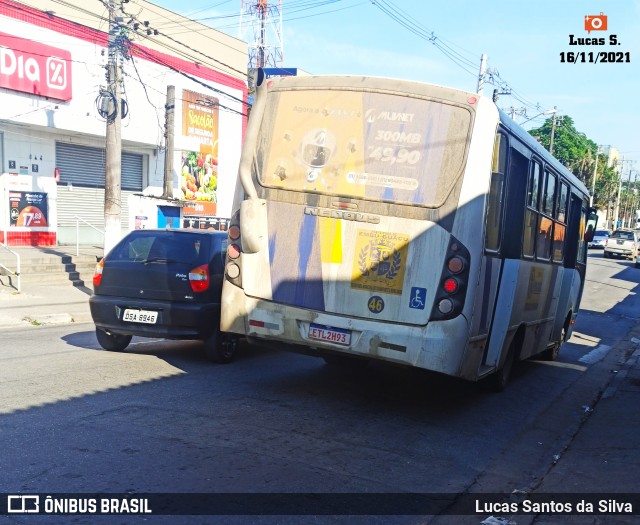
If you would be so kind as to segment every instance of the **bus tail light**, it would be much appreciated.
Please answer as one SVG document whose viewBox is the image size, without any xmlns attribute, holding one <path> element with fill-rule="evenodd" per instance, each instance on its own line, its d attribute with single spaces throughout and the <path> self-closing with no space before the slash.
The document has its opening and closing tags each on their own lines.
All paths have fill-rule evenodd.
<svg viewBox="0 0 640 525">
<path fill-rule="evenodd" d="M 464 306 L 466 291 L 469 275 L 469 262 L 470 258 L 469 251 L 455 238 L 451 237 L 446 254 L 445 259 L 440 278 L 440 284 L 437 290 L 433 308 L 431 313 L 430 320 L 444 320 L 453 318 L 460 314 Z"/>
<path fill-rule="evenodd" d="M 230 282 L 237 286 L 242 287 L 241 264 L 242 244 L 240 222 L 240 212 L 238 209 L 231 218 L 228 233 L 228 241 L 225 264 L 225 278 Z"/>
</svg>

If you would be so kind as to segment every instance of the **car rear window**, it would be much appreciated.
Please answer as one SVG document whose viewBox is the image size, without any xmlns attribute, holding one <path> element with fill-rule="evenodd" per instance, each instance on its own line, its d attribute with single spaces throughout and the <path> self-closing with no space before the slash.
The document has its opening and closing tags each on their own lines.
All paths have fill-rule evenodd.
<svg viewBox="0 0 640 525">
<path fill-rule="evenodd" d="M 634 236 L 633 232 L 623 232 L 617 231 L 612 234 L 611 238 L 616 238 L 633 241 L 634 240 Z"/>
<path fill-rule="evenodd" d="M 605 230 L 606 231 L 595 231 L 595 235 L 598 236 L 610 237 L 609 236 L 609 232 Z"/>
<path fill-rule="evenodd" d="M 149 262 L 147 261 L 186 263 L 195 265 L 208 263 L 209 250 L 208 239 L 202 235 L 185 232 L 159 231 L 136 231 L 131 233 L 116 246 L 109 255 L 109 260 L 119 260 L 137 262 Z"/>
</svg>

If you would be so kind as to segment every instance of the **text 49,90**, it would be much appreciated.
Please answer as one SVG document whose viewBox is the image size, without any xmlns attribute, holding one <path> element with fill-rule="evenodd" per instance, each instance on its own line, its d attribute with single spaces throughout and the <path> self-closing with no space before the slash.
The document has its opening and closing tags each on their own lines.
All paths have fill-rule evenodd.
<svg viewBox="0 0 640 525">
<path fill-rule="evenodd" d="M 630 62 L 630 52 L 561 52 L 560 57 L 561 63 L 626 63 Z"/>
</svg>

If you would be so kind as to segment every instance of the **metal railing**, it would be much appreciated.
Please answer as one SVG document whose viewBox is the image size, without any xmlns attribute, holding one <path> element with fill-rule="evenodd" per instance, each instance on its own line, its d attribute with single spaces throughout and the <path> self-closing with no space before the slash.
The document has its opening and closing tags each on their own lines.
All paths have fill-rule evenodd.
<svg viewBox="0 0 640 525">
<path fill-rule="evenodd" d="M 2 268 L 6 271 L 11 275 L 15 275 L 17 278 L 17 291 L 21 293 L 21 259 L 19 254 L 10 249 L 4 244 L 0 242 L 0 247 L 5 249 L 12 255 L 16 257 L 16 270 L 14 271 L 4 265 L 0 262 L 0 268 Z"/>
<path fill-rule="evenodd" d="M 73 216 L 76 220 L 76 256 L 79 256 L 79 232 L 80 222 L 82 222 L 88 226 L 92 228 L 103 235 L 103 240 L 104 238 L 105 231 L 98 228 L 88 222 L 82 218 L 78 216 Z"/>
</svg>

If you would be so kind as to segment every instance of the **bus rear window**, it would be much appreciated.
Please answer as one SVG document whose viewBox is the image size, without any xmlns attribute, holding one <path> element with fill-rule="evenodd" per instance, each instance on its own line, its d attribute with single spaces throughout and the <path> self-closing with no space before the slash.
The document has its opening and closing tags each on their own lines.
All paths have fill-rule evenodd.
<svg viewBox="0 0 640 525">
<path fill-rule="evenodd" d="M 295 90 L 270 93 L 261 128 L 256 155 L 259 184 L 270 187 L 432 207 L 440 207 L 463 170 L 472 119 L 471 109 L 459 105 L 428 100 L 412 96 L 344 90 Z"/>
</svg>

